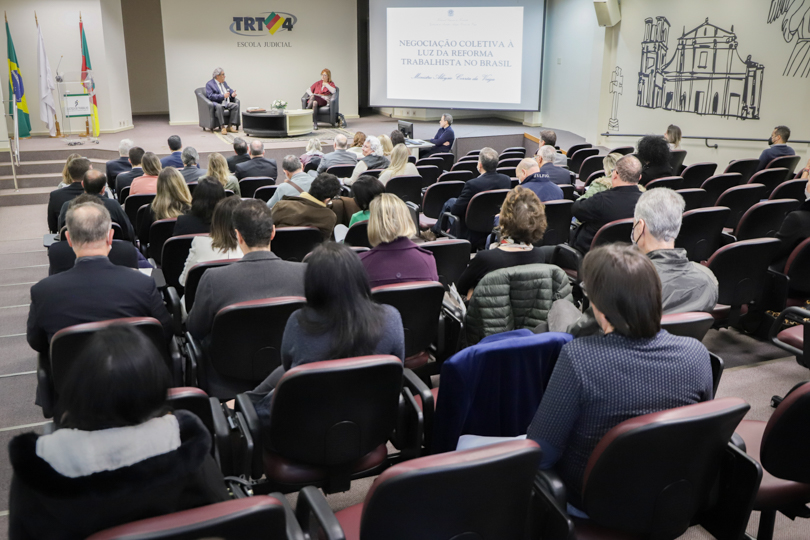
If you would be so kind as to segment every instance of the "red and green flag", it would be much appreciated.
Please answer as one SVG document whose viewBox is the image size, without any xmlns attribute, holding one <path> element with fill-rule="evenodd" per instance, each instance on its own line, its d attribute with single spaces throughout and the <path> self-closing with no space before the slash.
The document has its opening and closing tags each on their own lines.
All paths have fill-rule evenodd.
<svg viewBox="0 0 810 540">
<path fill-rule="evenodd" d="M 91 94 L 92 110 L 92 129 L 94 137 L 98 137 L 100 133 L 100 127 L 98 117 L 97 101 L 95 93 L 95 86 L 92 74 L 92 68 L 85 34 L 82 21 L 80 17 L 80 27 L 82 54 L 82 60 L 81 77 L 84 87 L 85 93 Z"/>
<path fill-rule="evenodd" d="M 17 115 L 18 131 L 19 137 L 29 137 L 31 129 L 29 113 L 22 76 L 18 64 L 16 53 L 10 32 L 8 23 L 6 19 L 7 46 L 8 54 L 9 76 L 9 93 L 10 99 L 16 101 L 17 105 Z M 12 114 L 13 104 L 9 103 L 9 114 Z"/>
</svg>

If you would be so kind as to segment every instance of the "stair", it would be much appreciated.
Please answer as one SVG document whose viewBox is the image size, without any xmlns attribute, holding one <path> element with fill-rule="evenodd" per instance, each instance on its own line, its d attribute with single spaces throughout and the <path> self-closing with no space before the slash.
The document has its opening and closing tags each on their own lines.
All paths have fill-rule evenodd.
<svg viewBox="0 0 810 540">
<path fill-rule="evenodd" d="M 56 188 L 50 187 L 30 187 L 28 188 L 22 188 L 16 191 L 13 189 L 0 189 L 0 206 L 18 206 L 38 204 L 47 204 L 49 200 L 49 193 Z"/>
</svg>

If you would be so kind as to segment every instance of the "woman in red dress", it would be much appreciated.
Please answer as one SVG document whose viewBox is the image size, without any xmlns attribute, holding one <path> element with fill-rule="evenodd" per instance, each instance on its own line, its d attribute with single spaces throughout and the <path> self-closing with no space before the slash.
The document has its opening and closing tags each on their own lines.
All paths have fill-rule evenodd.
<svg viewBox="0 0 810 540">
<path fill-rule="evenodd" d="M 321 79 L 313 84 L 307 91 L 309 98 L 307 102 L 307 108 L 313 109 L 313 129 L 318 130 L 317 116 L 319 107 L 326 106 L 331 102 L 332 97 L 336 91 L 336 87 L 331 78 L 331 71 L 325 68 L 321 73 Z"/>
</svg>

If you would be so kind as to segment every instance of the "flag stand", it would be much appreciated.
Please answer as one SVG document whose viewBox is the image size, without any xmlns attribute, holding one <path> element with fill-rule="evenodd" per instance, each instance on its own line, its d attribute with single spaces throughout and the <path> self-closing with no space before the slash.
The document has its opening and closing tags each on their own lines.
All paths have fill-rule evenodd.
<svg viewBox="0 0 810 540">
<path fill-rule="evenodd" d="M 4 116 L 12 116 L 14 128 L 13 132 L 13 136 L 8 139 L 9 145 L 10 162 L 12 170 L 12 174 L 15 192 L 19 191 L 17 175 L 16 174 L 16 167 L 20 165 L 19 141 L 19 137 L 17 121 L 17 111 L 16 100 L 12 98 L 11 100 L 2 100 L 2 103 L 10 103 L 12 107 L 12 114 L 10 115 L 4 112 Z"/>
</svg>

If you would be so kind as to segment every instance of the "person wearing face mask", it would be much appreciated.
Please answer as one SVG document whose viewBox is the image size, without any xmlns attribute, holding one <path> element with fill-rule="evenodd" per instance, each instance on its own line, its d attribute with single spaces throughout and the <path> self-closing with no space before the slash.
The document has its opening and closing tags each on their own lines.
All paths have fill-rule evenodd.
<svg viewBox="0 0 810 540">
<path fill-rule="evenodd" d="M 770 266 L 773 269 L 783 273 L 787 259 L 795 248 L 799 244 L 810 236 L 810 180 L 805 187 L 805 195 L 806 201 L 801 204 L 799 208 L 787 214 L 776 236 L 781 241 L 782 245 L 774 263 Z M 808 177 L 804 174 L 804 178 Z"/>
<path fill-rule="evenodd" d="M 781 125 L 775 127 L 771 136 L 768 141 L 769 148 L 763 151 L 760 156 L 757 171 L 764 170 L 772 160 L 778 157 L 795 155 L 794 149 L 787 145 L 790 135 L 790 129 L 786 126 Z"/>
</svg>

